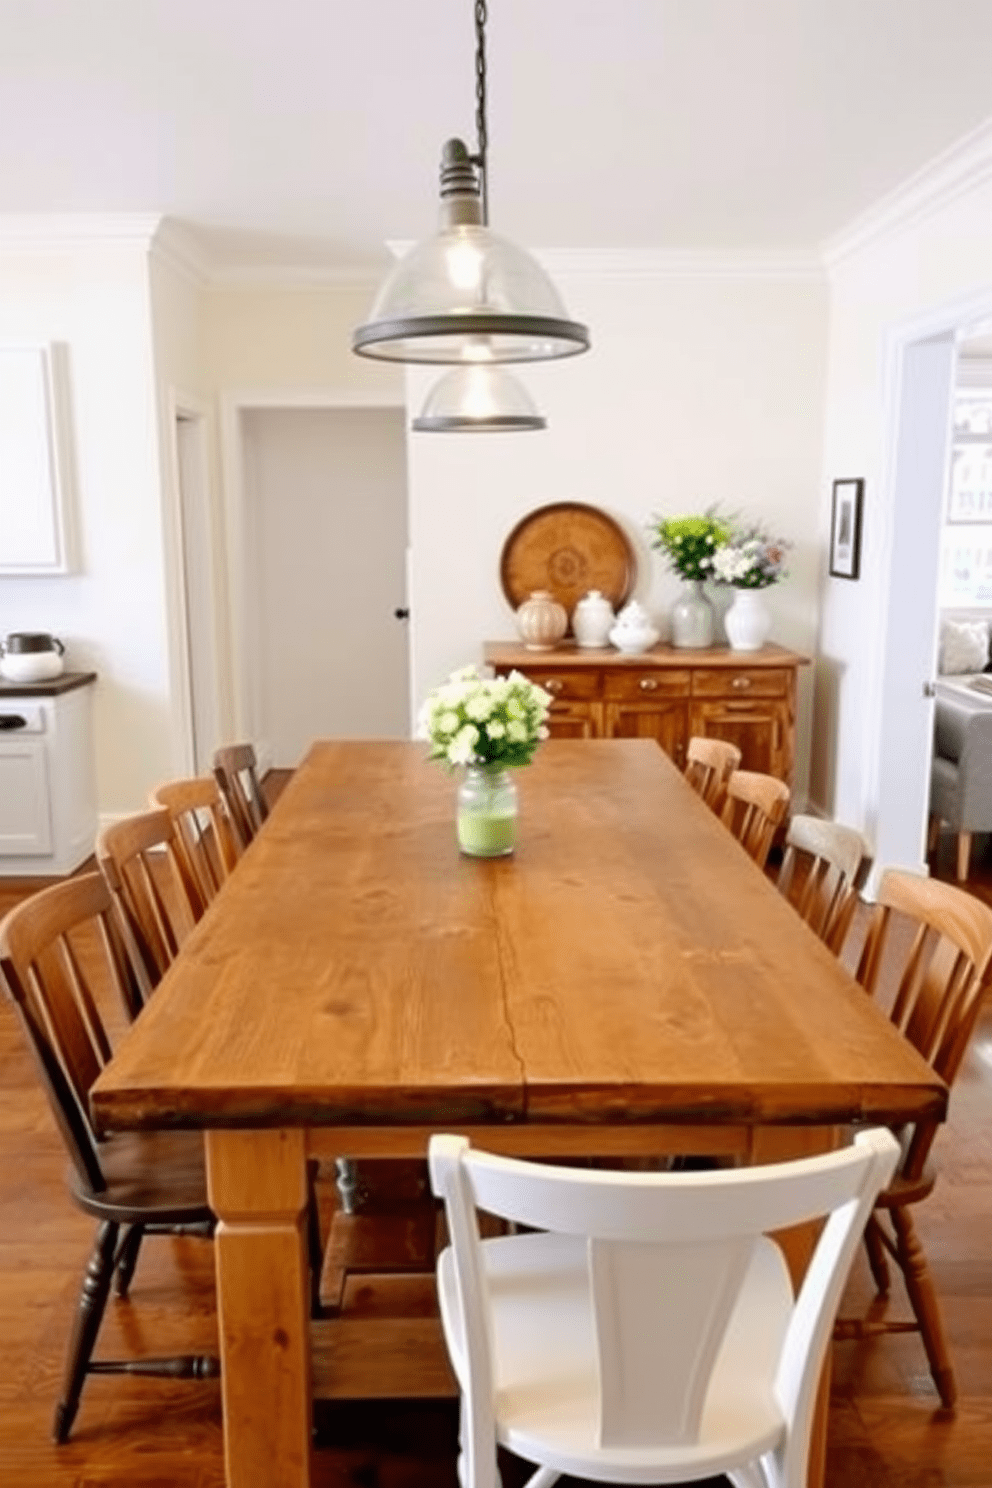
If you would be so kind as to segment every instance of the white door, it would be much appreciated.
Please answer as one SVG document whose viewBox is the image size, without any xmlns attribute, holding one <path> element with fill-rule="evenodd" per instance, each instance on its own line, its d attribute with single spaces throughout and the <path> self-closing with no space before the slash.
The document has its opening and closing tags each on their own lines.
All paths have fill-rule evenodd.
<svg viewBox="0 0 992 1488">
<path fill-rule="evenodd" d="M 404 415 L 402 408 L 343 408 L 339 409 L 254 409 L 243 414 L 243 433 L 248 581 L 245 592 L 249 692 L 260 753 L 276 768 L 294 767 L 315 738 L 407 738 L 410 732 L 407 625 L 395 612 L 406 606 L 407 494 Z"/>
<path fill-rule="evenodd" d="M 933 725 L 933 701 L 926 690 L 935 672 L 937 598 L 944 494 L 948 476 L 955 355 L 952 333 L 909 344 L 904 353 L 898 417 L 891 564 L 881 689 L 875 863 L 925 873 L 927 816 Z"/>
</svg>

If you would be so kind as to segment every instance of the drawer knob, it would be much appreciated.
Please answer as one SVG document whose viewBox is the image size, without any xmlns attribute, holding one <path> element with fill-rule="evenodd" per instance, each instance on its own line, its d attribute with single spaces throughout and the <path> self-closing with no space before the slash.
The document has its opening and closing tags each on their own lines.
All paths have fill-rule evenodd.
<svg viewBox="0 0 992 1488">
<path fill-rule="evenodd" d="M 550 693 L 555 694 L 560 693 L 563 688 L 563 684 L 561 680 L 556 678 L 551 678 L 543 682 L 543 688 Z"/>
<path fill-rule="evenodd" d="M 645 677 L 640 680 L 639 686 L 643 691 L 652 691 L 657 689 L 658 685 L 657 679 L 649 677 Z"/>
<path fill-rule="evenodd" d="M 731 685 L 734 689 L 748 689 L 752 684 L 752 678 L 745 676 L 737 676 L 732 679 Z"/>
</svg>

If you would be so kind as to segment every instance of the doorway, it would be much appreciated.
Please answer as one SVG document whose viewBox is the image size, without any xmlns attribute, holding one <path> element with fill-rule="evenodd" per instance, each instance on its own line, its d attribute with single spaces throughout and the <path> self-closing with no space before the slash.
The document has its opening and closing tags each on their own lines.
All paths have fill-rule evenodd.
<svg viewBox="0 0 992 1488">
<path fill-rule="evenodd" d="M 357 407 L 244 409 L 241 420 L 245 562 L 244 603 L 245 678 L 254 739 L 261 759 L 272 768 L 294 768 L 315 738 L 408 738 L 410 733 L 408 642 L 406 620 L 407 496 L 405 422 L 402 407 Z"/>
<path fill-rule="evenodd" d="M 992 307 L 992 303 L 973 307 L 971 314 L 950 314 L 927 334 L 905 332 L 893 345 L 892 464 L 889 510 L 889 574 L 883 640 L 877 656 L 880 709 L 875 766 L 877 816 L 865 824 L 875 841 L 875 863 L 925 874 L 930 765 L 933 745 L 933 680 L 936 675 L 941 538 L 950 469 L 954 398 L 961 344 L 980 330 Z"/>
</svg>

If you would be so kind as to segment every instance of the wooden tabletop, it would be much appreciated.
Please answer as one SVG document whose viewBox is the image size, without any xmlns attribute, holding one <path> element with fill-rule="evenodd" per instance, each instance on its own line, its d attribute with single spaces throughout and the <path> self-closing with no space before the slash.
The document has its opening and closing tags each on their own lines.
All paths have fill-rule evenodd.
<svg viewBox="0 0 992 1488">
<path fill-rule="evenodd" d="M 93 1089 L 94 1114 L 102 1127 L 249 1127 L 544 1120 L 834 1124 L 944 1114 L 947 1090 L 805 926 L 652 741 L 551 741 L 517 777 L 521 803 L 518 850 L 512 858 L 485 862 L 459 856 L 454 837 L 455 780 L 426 758 L 422 743 L 324 743 L 314 746 L 281 797 L 271 817 Z"/>
</svg>

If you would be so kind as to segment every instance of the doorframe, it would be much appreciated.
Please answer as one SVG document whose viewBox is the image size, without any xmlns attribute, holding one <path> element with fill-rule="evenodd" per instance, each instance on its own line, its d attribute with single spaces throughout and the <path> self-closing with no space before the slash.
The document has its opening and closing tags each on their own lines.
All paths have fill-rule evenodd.
<svg viewBox="0 0 992 1488">
<path fill-rule="evenodd" d="M 192 680 L 189 648 L 196 647 L 197 655 L 211 677 L 216 697 L 221 697 L 218 643 L 218 555 L 215 542 L 214 508 L 209 460 L 210 410 L 207 401 L 171 385 L 166 390 L 167 423 L 164 528 L 168 559 L 166 566 L 167 625 L 174 748 L 182 774 L 195 774 Z M 197 427 L 196 463 L 198 484 L 209 501 L 207 571 L 208 579 L 208 635 L 192 635 L 185 581 L 185 535 L 178 428 L 180 421 L 191 421 Z"/>
<path fill-rule="evenodd" d="M 247 601 L 248 583 L 253 557 L 246 487 L 244 451 L 244 414 L 259 411 L 394 409 L 406 413 L 406 396 L 403 388 L 395 392 L 342 390 L 332 391 L 243 390 L 222 394 L 220 412 L 221 460 L 229 589 L 233 724 L 237 738 L 253 741 L 262 771 L 272 763 L 269 742 L 260 738 L 261 701 L 258 681 L 248 663 L 255 649 L 253 612 Z M 408 478 L 406 494 L 408 553 L 410 528 L 410 487 Z M 407 627 L 408 669 L 412 666 L 412 631 Z"/>
<path fill-rule="evenodd" d="M 905 436 L 902 399 L 907 362 L 914 348 L 947 336 L 952 337 L 955 360 L 958 346 L 973 326 L 992 317 L 992 286 L 954 298 L 891 326 L 883 339 L 883 446 L 881 454 L 878 514 L 881 534 L 880 551 L 882 580 L 876 594 L 874 633 L 876 640 L 870 656 L 868 696 L 880 700 L 877 710 L 865 710 L 864 738 L 866 769 L 863 819 L 873 841 L 885 830 L 878 812 L 883 800 L 881 785 L 883 737 L 885 729 L 884 692 L 885 665 L 895 624 L 893 577 L 895 558 L 895 527 L 904 492 L 900 454 Z M 919 681 L 933 681 L 937 644 L 938 578 L 928 599 L 933 637 L 930 676 Z M 915 865 L 901 865 L 925 875 L 928 871 L 925 853 L 927 799 L 919 803 L 922 812 L 921 861 Z M 928 778 L 932 748 L 932 730 L 922 777 Z M 874 868 L 867 890 L 872 891 L 880 871 Z M 934 498 L 942 503 L 946 492 L 943 483 Z M 920 698 L 933 716 L 933 700 Z M 944 437 L 950 443 L 950 411 Z"/>
</svg>

